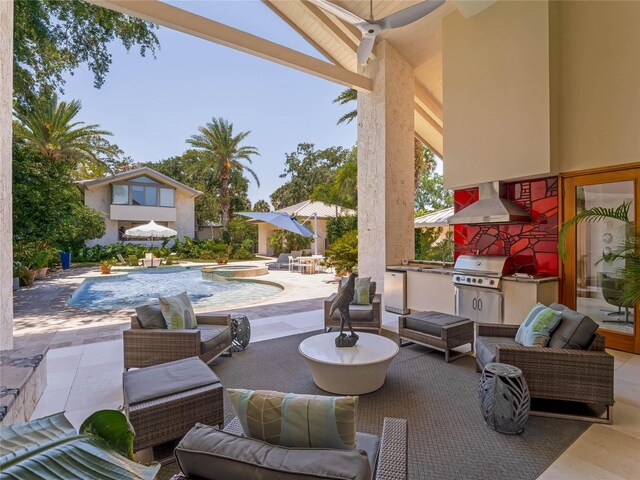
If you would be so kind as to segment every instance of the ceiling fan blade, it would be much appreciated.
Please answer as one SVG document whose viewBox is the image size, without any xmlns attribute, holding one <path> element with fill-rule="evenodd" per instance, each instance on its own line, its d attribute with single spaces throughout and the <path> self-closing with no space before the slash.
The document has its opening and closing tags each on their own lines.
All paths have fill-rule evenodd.
<svg viewBox="0 0 640 480">
<path fill-rule="evenodd" d="M 427 0 L 389 15 L 375 22 L 377 24 L 383 29 L 397 28 L 402 27 L 414 22 L 427 15 L 446 2 L 443 0 Z"/>
<path fill-rule="evenodd" d="M 357 53 L 357 59 L 359 64 L 364 65 L 366 64 L 373 49 L 374 44 L 376 36 L 376 34 L 372 35 L 365 33 L 362 37 Z"/>
<path fill-rule="evenodd" d="M 351 24 L 356 25 L 366 23 L 366 21 L 349 11 L 327 0 L 308 0 L 312 3 L 326 11 L 331 13 L 339 19 Z"/>
</svg>

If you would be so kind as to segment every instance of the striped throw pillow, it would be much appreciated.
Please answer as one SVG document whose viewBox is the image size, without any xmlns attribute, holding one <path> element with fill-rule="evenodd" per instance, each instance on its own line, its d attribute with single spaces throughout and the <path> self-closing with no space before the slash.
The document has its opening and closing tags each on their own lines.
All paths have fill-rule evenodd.
<svg viewBox="0 0 640 480">
<path fill-rule="evenodd" d="M 561 312 L 551 309 L 538 302 L 531 310 L 519 328 L 516 334 L 516 342 L 524 346 L 540 346 L 545 347 L 548 345 L 551 334 L 559 324 L 561 320 Z"/>
<path fill-rule="evenodd" d="M 239 420 L 245 436 L 261 440 L 276 445 L 299 448 L 330 448 L 343 449 L 356 448 L 356 409 L 359 398 L 353 396 L 337 397 L 290 394 L 271 391 L 256 391 L 240 389 L 228 389 L 227 393 L 235 413 Z"/>
</svg>

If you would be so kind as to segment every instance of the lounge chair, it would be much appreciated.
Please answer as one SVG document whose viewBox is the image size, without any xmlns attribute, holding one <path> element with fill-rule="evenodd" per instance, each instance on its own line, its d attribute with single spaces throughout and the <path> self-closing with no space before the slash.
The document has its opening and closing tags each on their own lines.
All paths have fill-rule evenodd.
<svg viewBox="0 0 640 480">
<path fill-rule="evenodd" d="M 289 269 L 289 257 L 292 255 L 289 253 L 281 253 L 275 262 L 271 262 L 266 264 L 268 269 L 272 270 Z"/>
</svg>

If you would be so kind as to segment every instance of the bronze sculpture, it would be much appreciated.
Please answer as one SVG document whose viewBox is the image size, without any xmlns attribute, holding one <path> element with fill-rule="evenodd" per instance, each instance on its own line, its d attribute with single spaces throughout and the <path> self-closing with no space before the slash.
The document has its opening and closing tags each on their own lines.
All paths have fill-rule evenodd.
<svg viewBox="0 0 640 480">
<path fill-rule="evenodd" d="M 349 311 L 349 306 L 353 300 L 355 289 L 355 280 L 358 275 L 355 272 L 351 273 L 345 286 L 341 288 L 333 301 L 330 310 L 330 316 L 337 310 L 341 318 L 339 335 L 335 340 L 336 347 L 351 347 L 356 345 L 359 337 L 354 331 L 352 327 Z M 348 336 L 343 332 L 345 324 L 348 326 L 350 333 Z"/>
</svg>

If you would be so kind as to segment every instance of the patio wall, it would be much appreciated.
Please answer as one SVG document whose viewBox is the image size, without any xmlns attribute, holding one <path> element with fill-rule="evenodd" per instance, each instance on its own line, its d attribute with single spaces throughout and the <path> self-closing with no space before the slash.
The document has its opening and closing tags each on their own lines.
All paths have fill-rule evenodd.
<svg viewBox="0 0 640 480">
<path fill-rule="evenodd" d="M 12 247 L 12 101 L 13 96 L 12 87 L 13 29 L 13 1 L 0 1 L 0 350 L 13 348 L 13 314 L 12 267 L 13 254 Z"/>
<path fill-rule="evenodd" d="M 499 1 L 478 16 L 465 19 L 456 11 L 443 20 L 444 152 L 444 180 L 447 188 L 465 188 L 489 181 L 509 181 L 636 162 L 640 161 L 640 88 L 640 2 L 593 2 Z"/>
</svg>

